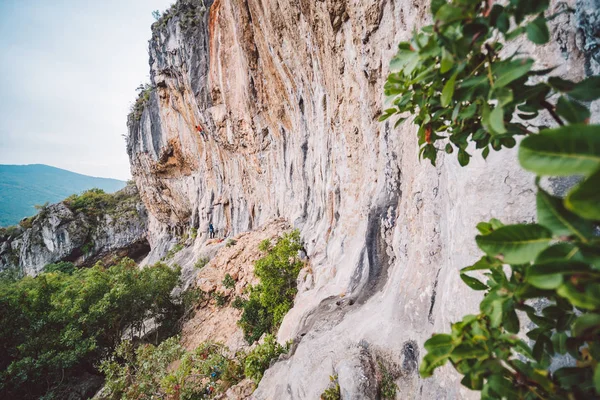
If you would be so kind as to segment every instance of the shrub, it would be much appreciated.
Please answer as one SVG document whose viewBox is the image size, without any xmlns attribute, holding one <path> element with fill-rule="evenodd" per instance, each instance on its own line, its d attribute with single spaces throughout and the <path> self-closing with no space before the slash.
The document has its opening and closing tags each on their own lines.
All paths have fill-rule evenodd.
<svg viewBox="0 0 600 400">
<path fill-rule="evenodd" d="M 261 380 L 266 369 L 268 369 L 272 360 L 277 359 L 280 355 L 288 352 L 289 348 L 289 344 L 284 347 L 277 342 L 274 336 L 269 334 L 265 336 L 264 342 L 262 344 L 258 344 L 254 349 L 250 351 L 246 357 L 244 371 L 246 377 L 253 380 L 257 383 Z"/>
<path fill-rule="evenodd" d="M 176 254 L 184 248 L 183 244 L 179 243 L 177 243 L 168 251 L 165 257 L 165 260 L 169 260 L 173 258 L 175 255 Z"/>
<path fill-rule="evenodd" d="M 44 267 L 43 272 L 48 273 L 58 272 L 68 274 L 72 274 L 75 270 L 76 269 L 75 265 L 71 262 L 66 262 L 60 261 L 60 262 L 48 264 Z"/>
<path fill-rule="evenodd" d="M 219 307 L 223 307 L 227 302 L 227 296 L 220 292 L 215 292 L 217 291 L 213 292 L 213 297 L 215 300 L 216 305 Z"/>
<path fill-rule="evenodd" d="M 244 310 L 240 320 L 238 323 L 243 330 L 246 339 L 250 344 L 257 340 L 265 333 L 273 333 L 279 326 L 284 316 L 293 305 L 293 301 L 297 291 L 296 279 L 303 264 L 298 258 L 298 251 L 302 249 L 299 231 L 295 230 L 282 236 L 273 247 L 264 245 L 266 242 L 261 243 L 261 247 L 268 250 L 266 255 L 255 263 L 255 274 L 260 280 L 259 284 L 251 288 L 249 298 L 243 306 Z"/>
<path fill-rule="evenodd" d="M 472 141 L 486 158 L 490 147 L 495 150 L 516 145 L 515 135 L 526 135 L 519 145 L 519 161 L 522 167 L 536 174 L 538 223 L 506 225 L 497 220 L 479 223 L 475 241 L 485 255 L 473 265 L 462 269 L 459 276 L 471 289 L 485 292 L 478 315 L 468 315 L 452 325 L 450 334 L 434 334 L 424 345 L 427 352 L 420 366 L 421 377 L 430 377 L 437 368 L 449 361 L 463 377 L 461 383 L 472 390 L 479 390 L 486 399 L 516 398 L 531 399 L 584 399 L 600 397 L 600 312 L 598 262 L 600 251 L 597 234 L 600 211 L 597 188 L 600 178 L 600 125 L 589 125 L 590 112 L 587 103 L 600 98 L 600 77 L 594 76 L 577 83 L 548 75 L 552 69 L 532 70 L 534 61 L 517 52 L 505 59 L 500 56 L 505 43 L 525 34 L 535 44 L 545 44 L 550 37 L 545 14 L 549 1 L 513 0 L 501 3 L 470 0 L 435 1 L 431 3 L 435 24 L 416 32 L 411 42 L 401 43 L 384 90 L 395 106 L 383 112 L 382 119 L 406 112 L 416 114 L 414 122 L 419 125 L 420 155 L 435 164 L 437 152 L 436 142 L 449 140 L 444 149 L 450 154 L 458 147 L 458 162 L 464 166 L 470 161 L 467 147 Z M 563 198 L 552 196 L 539 186 L 541 178 L 548 176 L 580 176 L 584 179 Z M 529 343 L 521 339 L 521 322 L 517 312 L 522 312 L 536 326 L 526 333 Z M 576 361 L 558 369 L 550 368 L 553 358 L 567 353 Z M 559 127 L 554 129 L 530 122 L 545 111 Z M 470 275 L 472 271 L 484 272 L 485 283 Z M 541 312 L 533 304 L 541 305 Z"/>
<path fill-rule="evenodd" d="M 34 217 L 30 217 L 24 218 L 19 222 L 19 225 L 24 229 L 30 229 L 32 226 L 34 218 L 35 220 L 35 215 Z"/>
<path fill-rule="evenodd" d="M 242 297 L 238 296 L 236 296 L 231 305 L 233 307 L 237 309 L 241 309 L 244 307 L 245 301 Z"/>
<path fill-rule="evenodd" d="M 133 104 L 130 109 L 130 112 L 128 116 L 128 123 L 140 121 L 145 107 L 149 100 L 151 95 L 155 89 L 149 82 L 145 84 L 141 84 L 136 90 L 138 91 L 138 96 Z"/>
<path fill-rule="evenodd" d="M 336 375 L 334 376 L 330 376 L 330 381 L 332 386 L 331 386 L 324 391 L 321 395 L 321 400 L 340 400 L 341 398 L 340 387 L 338 380 L 338 376 Z"/>
<path fill-rule="evenodd" d="M 228 239 L 226 243 L 226 247 L 228 247 L 228 248 L 233 246 L 237 244 L 237 241 L 233 239 Z"/>
<path fill-rule="evenodd" d="M 393 376 L 389 372 L 386 367 L 383 363 L 379 362 L 379 364 L 381 375 L 381 381 L 379 386 L 381 397 L 384 399 L 395 399 L 398 388 L 395 382 Z"/>
<path fill-rule="evenodd" d="M 158 346 L 142 345 L 135 350 L 130 342 L 125 342 L 114 354 L 111 358 L 103 362 L 100 368 L 106 376 L 107 394 L 113 398 L 126 399 L 156 398 L 193 399 L 215 399 L 231 387 L 244 379 L 243 369 L 244 353 L 238 353 L 232 358 L 228 348 L 218 343 L 208 342 L 202 343 L 195 351 L 185 351 L 177 338 L 170 338 Z M 181 360 L 173 370 L 169 368 L 176 360 Z"/>
<path fill-rule="evenodd" d="M 159 324 L 171 316 L 178 307 L 170 294 L 179 280 L 180 271 L 171 269 L 162 263 L 139 270 L 132 260 L 125 259 L 108 269 L 99 264 L 91 268 L 78 269 L 70 273 L 43 273 L 36 278 L 26 277 L 16 282 L 0 282 L 0 398 L 12 398 L 33 399 L 49 392 L 83 371 L 94 371 L 96 363 L 116 346 L 126 331 L 142 333 L 143 322 L 152 317 Z"/>
<path fill-rule="evenodd" d="M 197 238 L 198 233 L 198 229 L 196 228 L 191 228 L 190 231 L 190 235 L 193 241 L 194 240 Z"/>
<path fill-rule="evenodd" d="M 228 272 L 225 276 L 225 277 L 222 282 L 223 286 L 228 289 L 232 289 L 235 288 L 236 282 L 233 278 Z"/>
<path fill-rule="evenodd" d="M 201 257 L 203 258 L 198 259 L 196 263 L 195 264 L 195 268 L 200 269 L 204 268 L 210 261 L 210 259 L 206 257 Z"/>
</svg>

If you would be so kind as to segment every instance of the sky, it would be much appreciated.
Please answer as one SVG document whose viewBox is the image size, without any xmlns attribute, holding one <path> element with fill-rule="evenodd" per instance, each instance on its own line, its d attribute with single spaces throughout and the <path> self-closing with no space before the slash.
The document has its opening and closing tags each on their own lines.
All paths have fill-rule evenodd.
<svg viewBox="0 0 600 400">
<path fill-rule="evenodd" d="M 164 11 L 175 0 L 0 0 L 0 164 L 46 164 L 88 175 L 128 180 L 130 173 L 124 136 L 127 132 L 126 117 L 136 96 L 136 86 L 149 80 L 148 41 L 151 36 L 152 10 Z"/>
</svg>

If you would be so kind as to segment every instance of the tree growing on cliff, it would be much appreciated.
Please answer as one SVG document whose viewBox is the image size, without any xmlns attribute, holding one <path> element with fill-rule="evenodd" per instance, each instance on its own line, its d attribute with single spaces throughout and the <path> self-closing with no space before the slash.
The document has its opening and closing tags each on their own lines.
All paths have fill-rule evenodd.
<svg viewBox="0 0 600 400">
<path fill-rule="evenodd" d="M 505 43 L 524 35 L 534 44 L 541 45 L 550 40 L 547 22 L 555 16 L 546 16 L 549 0 L 512 0 L 500 3 L 476 0 L 433 0 L 430 4 L 435 23 L 416 32 L 410 42 L 401 42 L 384 90 L 394 105 L 383 112 L 382 120 L 398 115 L 397 126 L 406 119 L 406 113 L 415 114 L 414 121 L 419 127 L 420 155 L 435 164 L 439 152 L 456 153 L 462 167 L 469 163 L 473 143 L 486 159 L 491 149 L 516 146 L 515 136 L 525 136 L 518 149 L 521 167 L 536 174 L 538 224 L 505 225 L 496 219 L 477 225 L 480 234 L 475 239 L 484 256 L 473 265 L 461 270 L 461 279 L 472 289 L 485 292 L 478 315 L 469 315 L 451 326 L 450 334 L 436 334 L 424 344 L 427 353 L 420 366 L 421 376 L 428 377 L 448 360 L 463 377 L 462 384 L 473 390 L 480 390 L 483 399 L 587 399 L 600 397 L 600 243 L 597 232 L 600 216 L 600 125 L 589 125 L 589 102 L 600 98 L 600 77 L 590 77 L 578 83 L 549 75 L 554 69 L 534 69 L 534 61 L 519 51 L 507 57 L 500 55 Z M 553 196 L 542 188 L 541 179 L 548 176 L 579 176 L 584 178 L 563 198 Z M 554 357 L 570 354 L 576 362 L 555 370 L 549 368 Z M 521 323 L 525 315 L 536 327 L 526 333 L 528 340 L 522 340 Z M 555 128 L 535 123 L 543 113 L 554 122 Z M 483 271 L 486 282 L 470 276 Z"/>
<path fill-rule="evenodd" d="M 249 298 L 243 305 L 243 314 L 238 324 L 243 329 L 246 340 L 251 343 L 257 340 L 265 333 L 272 333 L 278 328 L 287 312 L 292 308 L 297 289 L 296 280 L 300 270 L 304 264 L 298 257 L 298 252 L 303 248 L 298 229 L 282 236 L 273 247 L 269 240 L 261 243 L 260 250 L 267 254 L 255 262 L 255 273 L 261 282 L 251 288 Z"/>
<path fill-rule="evenodd" d="M 16 282 L 0 282 L 0 398 L 32 399 L 44 395 L 48 398 L 60 398 L 59 394 L 72 378 L 85 372 L 96 373 L 95 364 L 111 352 L 127 331 L 130 336 L 143 334 L 144 321 L 151 318 L 158 324 L 173 317 L 181 307 L 176 299 L 171 298 L 171 292 L 179 281 L 180 272 L 160 263 L 140 270 L 132 260 L 124 259 L 108 269 L 99 263 L 93 267 L 64 272 L 62 267 L 49 269 L 53 272 L 44 273 L 36 277 L 26 277 Z"/>
</svg>

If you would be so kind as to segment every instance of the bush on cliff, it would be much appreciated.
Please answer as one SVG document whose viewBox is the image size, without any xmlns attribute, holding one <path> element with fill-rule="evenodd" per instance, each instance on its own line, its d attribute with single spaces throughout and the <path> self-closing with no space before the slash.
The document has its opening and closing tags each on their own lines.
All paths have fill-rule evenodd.
<svg viewBox="0 0 600 400">
<path fill-rule="evenodd" d="M 158 324 L 177 315 L 181 307 L 178 301 L 170 296 L 172 290 L 178 284 L 180 272 L 162 264 L 140 269 L 132 260 L 124 259 L 109 269 L 97 263 L 93 268 L 62 272 L 62 267 L 35 277 L 26 277 L 16 282 L 0 281 L 0 398 L 33 399 L 45 394 L 49 398 L 60 398 L 59 394 L 71 380 L 85 372 L 95 374 L 95 364 L 109 354 L 120 341 L 126 331 L 129 336 L 144 334 L 143 322 L 152 317 Z"/>
<path fill-rule="evenodd" d="M 268 240 L 261 243 L 260 250 L 267 254 L 255 262 L 255 274 L 260 280 L 259 284 L 251 288 L 248 300 L 244 303 L 242 316 L 238 324 L 243 329 L 246 340 L 251 343 L 257 340 L 265 333 L 274 333 L 279 326 L 285 315 L 292 307 L 297 290 L 297 285 L 296 281 L 300 270 L 304 264 L 297 256 L 302 247 L 299 231 L 295 230 L 282 236 L 273 247 Z"/>
<path fill-rule="evenodd" d="M 476 225 L 480 233 L 474 240 L 485 255 L 476 263 L 461 270 L 460 277 L 471 289 L 485 292 L 478 314 L 465 316 L 445 334 L 434 334 L 424 345 L 427 352 L 420 366 L 421 377 L 430 377 L 436 369 L 449 362 L 463 377 L 461 383 L 472 390 L 479 390 L 484 399 L 591 399 L 600 397 L 600 242 L 598 236 L 600 217 L 600 125 L 589 125 L 589 103 L 600 98 L 600 77 L 594 75 L 578 83 L 549 75 L 553 69 L 533 69 L 534 61 L 519 51 L 505 58 L 504 44 L 524 35 L 535 44 L 544 44 L 551 39 L 547 24 L 554 16 L 547 15 L 549 0 L 513 0 L 502 2 L 474 0 L 434 0 L 430 3 L 435 23 L 416 32 L 410 42 L 400 43 L 398 53 L 392 61 L 385 91 L 393 106 L 383 112 L 382 120 L 400 114 L 396 126 L 412 115 L 419 128 L 420 155 L 435 164 L 439 152 L 453 153 L 456 149 L 460 166 L 468 165 L 473 149 L 481 149 L 483 158 L 492 150 L 516 146 L 516 136 L 525 135 L 519 146 L 519 162 L 523 168 L 537 175 L 537 223 L 505 225 L 496 219 Z M 544 191 L 542 177 L 576 176 L 582 179 L 563 199 Z M 569 354 L 566 363 L 553 364 L 554 359 Z M 554 121 L 555 129 L 545 125 L 550 118 Z M 545 114 L 546 122 L 536 118 Z"/>
<path fill-rule="evenodd" d="M 205 342 L 192 351 L 185 350 L 177 337 L 173 337 L 156 346 L 149 344 L 141 345 L 136 348 L 128 340 L 121 343 L 111 357 L 101 363 L 100 370 L 106 375 L 105 398 L 131 400 L 140 399 L 165 398 L 177 400 L 210 399 L 218 398 L 232 386 L 246 378 L 253 379 L 257 384 L 272 360 L 287 352 L 289 347 L 279 345 L 272 335 L 267 335 L 264 342 L 247 353 L 241 352 L 234 354 L 222 343 Z"/>
</svg>

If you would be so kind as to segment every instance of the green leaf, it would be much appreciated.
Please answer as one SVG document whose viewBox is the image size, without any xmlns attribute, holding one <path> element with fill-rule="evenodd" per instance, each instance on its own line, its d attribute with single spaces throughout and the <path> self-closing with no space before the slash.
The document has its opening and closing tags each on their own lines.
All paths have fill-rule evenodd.
<svg viewBox="0 0 600 400">
<path fill-rule="evenodd" d="M 569 282 L 566 282 L 558 288 L 556 292 L 560 296 L 566 299 L 574 305 L 574 306 L 588 310 L 595 310 L 600 308 L 600 299 L 597 295 L 592 289 L 591 292 L 593 293 L 588 293 L 588 291 L 592 285 L 588 284 L 587 290 L 585 292 L 581 292 L 579 289 Z"/>
<path fill-rule="evenodd" d="M 494 88 L 500 88 L 505 86 L 509 84 L 515 80 L 520 78 L 528 73 L 533 65 L 533 60 L 529 59 L 524 59 L 520 60 L 517 60 L 505 63 L 505 64 L 497 68 L 494 72 L 498 77 L 494 83 Z"/>
<path fill-rule="evenodd" d="M 474 264 L 470 266 L 464 268 L 459 271 L 464 272 L 478 270 L 488 270 L 493 268 L 502 266 L 502 263 L 498 260 L 494 258 L 488 256 L 484 256 Z"/>
<path fill-rule="evenodd" d="M 431 3 L 431 11 L 432 15 L 435 15 L 441 7 L 445 4 L 446 4 L 446 0 L 432 0 Z"/>
<path fill-rule="evenodd" d="M 455 7 L 449 4 L 445 4 L 440 7 L 437 11 L 435 15 L 435 19 L 447 23 L 462 19 L 463 17 L 463 11 L 460 7 Z"/>
<path fill-rule="evenodd" d="M 576 319 L 572 326 L 572 334 L 576 337 L 593 335 L 600 331 L 600 315 L 593 313 L 587 313 L 582 315 Z"/>
<path fill-rule="evenodd" d="M 440 68 L 440 73 L 444 74 L 450 70 L 453 66 L 454 65 L 454 61 L 452 56 L 450 52 L 449 52 L 444 48 L 442 48 L 442 56 Z"/>
<path fill-rule="evenodd" d="M 565 200 L 565 205 L 567 209 L 584 218 L 597 221 L 600 220 L 600 170 L 599 170 L 574 188 L 567 196 Z"/>
<path fill-rule="evenodd" d="M 482 283 L 482 282 L 475 278 L 469 276 L 465 274 L 461 273 L 460 276 L 464 283 L 474 290 L 479 291 L 488 289 L 488 286 Z"/>
<path fill-rule="evenodd" d="M 457 73 L 456 73 L 452 75 L 452 76 L 446 83 L 444 86 L 442 91 L 441 102 L 442 107 L 446 107 L 451 103 L 455 88 L 455 84 Z"/>
<path fill-rule="evenodd" d="M 568 92 L 572 90 L 575 86 L 575 83 L 571 81 L 563 79 L 559 77 L 550 77 L 548 80 L 548 84 L 554 89 L 561 92 Z"/>
<path fill-rule="evenodd" d="M 570 124 L 582 123 L 586 121 L 590 118 L 591 114 L 587 107 L 581 104 L 576 101 L 572 101 L 568 100 L 565 96 L 561 96 L 558 101 L 556 107 L 556 112 L 562 117 L 567 120 Z"/>
<path fill-rule="evenodd" d="M 563 275 L 568 274 L 573 274 L 579 272 L 589 271 L 589 268 L 587 264 L 575 261 L 563 262 L 556 261 L 539 264 L 535 264 L 526 269 L 526 281 L 537 288 L 549 290 L 552 289 L 557 289 L 563 282 Z"/>
<path fill-rule="evenodd" d="M 526 137 L 521 143 L 519 150 L 519 160 L 522 167 L 539 175 L 564 176 L 580 174 L 589 175 L 596 171 L 600 166 L 600 125 L 583 125 L 577 124 L 543 131 L 539 134 Z"/>
<path fill-rule="evenodd" d="M 558 243 L 551 246 L 546 249 L 539 254 L 535 261 L 536 263 L 540 264 L 552 261 L 566 261 L 570 260 L 577 261 L 583 261 L 583 258 L 578 248 L 571 244 L 563 242 L 564 243 Z"/>
<path fill-rule="evenodd" d="M 597 364 L 594 370 L 593 380 L 594 382 L 594 386 L 596 390 L 597 393 L 600 393 L 600 364 Z"/>
<path fill-rule="evenodd" d="M 543 250 L 547 247 L 551 240 L 552 236 L 550 231 L 541 225 L 533 224 L 520 224 L 516 225 L 510 225 L 502 227 L 487 235 L 478 235 L 476 238 L 477 244 L 487 255 L 494 256 L 502 255 L 505 262 L 509 264 L 522 264 L 532 261 Z"/>
<path fill-rule="evenodd" d="M 519 319 L 513 307 L 509 309 L 505 310 L 504 317 L 504 324 L 503 322 L 504 327 L 509 333 L 513 333 L 515 334 L 519 332 L 520 328 L 520 324 Z"/>
<path fill-rule="evenodd" d="M 577 236 L 580 241 L 587 242 L 589 237 L 593 236 L 593 225 L 587 221 L 570 212 L 564 207 L 561 199 L 550 195 L 540 188 L 537 195 L 537 210 L 538 222 L 542 225 L 550 229 L 556 236 L 569 236 L 573 235 Z"/>
<path fill-rule="evenodd" d="M 445 334 L 434 334 L 431 338 L 424 343 L 424 347 L 428 352 L 426 356 L 424 357 L 420 367 L 420 373 L 423 378 L 432 376 L 434 369 L 446 363 L 454 347 L 452 336 Z"/>
<path fill-rule="evenodd" d="M 550 37 L 549 31 L 547 26 L 545 18 L 543 16 L 539 16 L 534 20 L 528 24 L 526 30 L 528 39 L 534 43 L 539 45 L 544 44 L 548 42 Z"/>
<path fill-rule="evenodd" d="M 468 165 L 470 159 L 470 155 L 464 150 L 463 149 L 459 149 L 458 155 L 457 159 L 458 157 L 459 164 L 463 167 L 467 165 Z"/>
<path fill-rule="evenodd" d="M 600 76 L 592 76 L 576 84 L 572 90 L 568 94 L 569 96 L 581 101 L 593 101 L 600 98 Z"/>
<path fill-rule="evenodd" d="M 502 107 L 498 105 L 491 111 L 490 116 L 490 126 L 493 131 L 490 133 L 503 134 L 507 132 L 504 123 L 504 111 Z"/>
<path fill-rule="evenodd" d="M 553 344 L 554 350 L 558 353 L 562 355 L 566 354 L 567 352 L 566 342 L 568 337 L 566 333 L 562 332 L 559 332 L 554 334 L 551 339 Z"/>
</svg>

